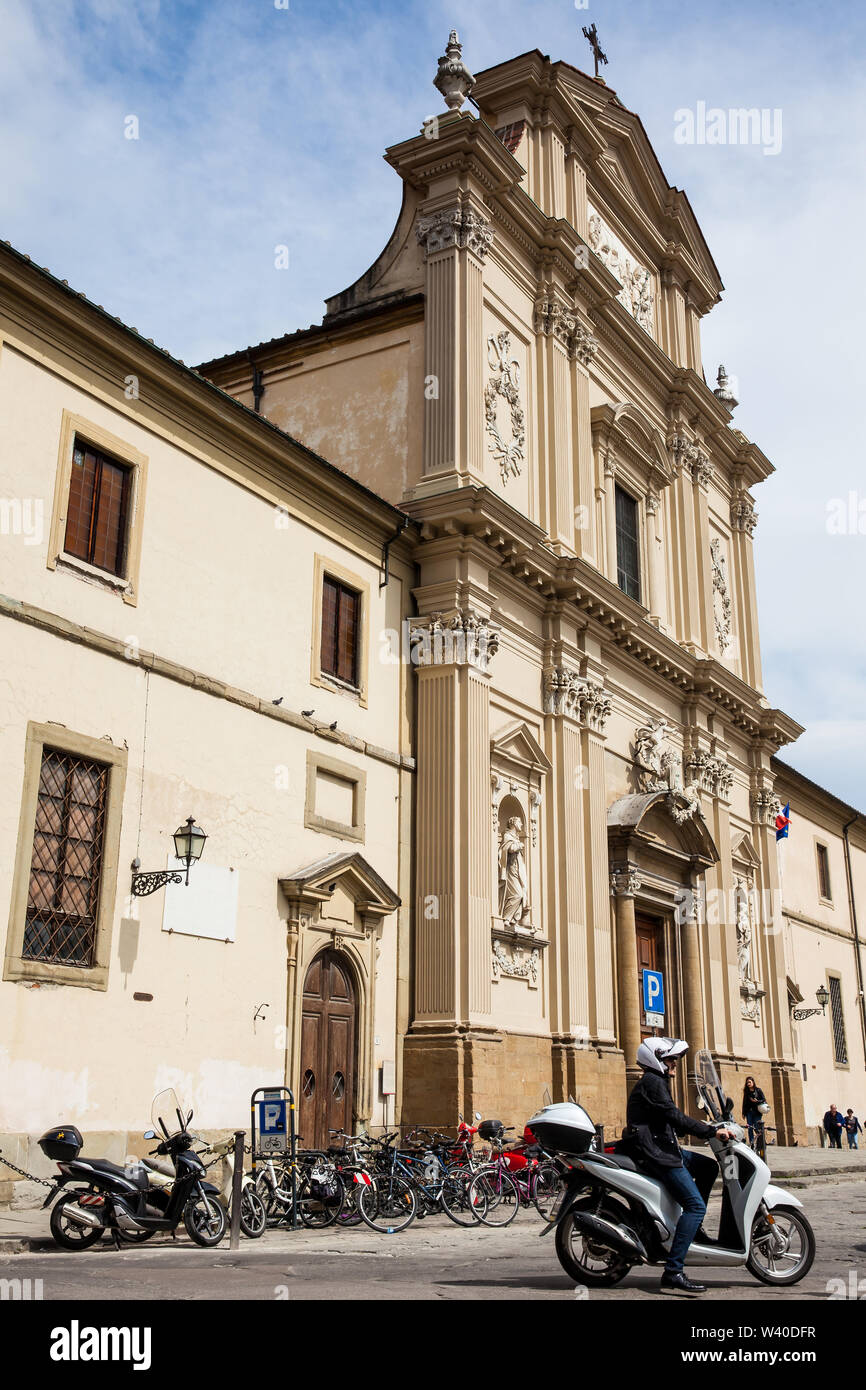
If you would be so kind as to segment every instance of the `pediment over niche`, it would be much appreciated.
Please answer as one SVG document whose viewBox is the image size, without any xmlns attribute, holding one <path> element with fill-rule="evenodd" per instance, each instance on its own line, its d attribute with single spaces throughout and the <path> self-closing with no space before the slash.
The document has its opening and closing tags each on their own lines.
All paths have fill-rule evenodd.
<svg viewBox="0 0 866 1390">
<path fill-rule="evenodd" d="M 733 840 L 731 855 L 732 861 L 753 868 L 760 867 L 760 858 L 748 833 L 744 833 L 738 839 Z"/>
<path fill-rule="evenodd" d="M 523 721 L 516 721 L 500 731 L 491 741 L 491 764 L 501 769 L 512 769 L 521 771 L 527 778 L 533 773 L 537 776 L 544 776 L 552 770 L 552 766 L 540 745 L 530 729 Z"/>
</svg>

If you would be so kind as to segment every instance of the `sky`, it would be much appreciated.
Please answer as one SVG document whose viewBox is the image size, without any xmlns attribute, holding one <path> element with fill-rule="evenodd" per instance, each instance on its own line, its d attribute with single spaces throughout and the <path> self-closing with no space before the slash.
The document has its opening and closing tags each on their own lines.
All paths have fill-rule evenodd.
<svg viewBox="0 0 866 1390">
<path fill-rule="evenodd" d="M 866 275 L 858 265 L 866 215 L 862 153 L 866 142 L 866 5 L 762 0 L 591 0 L 580 9 L 574 0 L 336 0 L 0 0 L 0 236 L 189 364 L 321 321 L 324 300 L 352 283 L 381 252 L 400 206 L 400 180 L 381 159 L 385 147 L 413 135 L 442 102 L 431 83 L 450 28 L 458 28 L 468 66 L 477 71 L 533 47 L 592 71 L 582 27 L 595 22 L 609 62 L 602 74 L 624 104 L 640 115 L 668 179 L 687 193 L 725 284 L 723 300 L 703 322 L 704 370 L 713 385 L 719 361 L 735 376 L 740 402 L 734 421 L 775 463 L 776 474 L 757 488 L 756 565 L 767 699 L 806 726 L 806 733 L 780 756 L 845 800 L 866 811 L 866 646 L 862 613 L 866 549 L 866 471 L 859 427 L 866 306 Z M 762 143 L 681 143 L 682 111 L 697 112 L 753 106 L 767 112 L 769 139 Z M 276 246 L 288 247 L 288 268 L 275 269 Z"/>
</svg>

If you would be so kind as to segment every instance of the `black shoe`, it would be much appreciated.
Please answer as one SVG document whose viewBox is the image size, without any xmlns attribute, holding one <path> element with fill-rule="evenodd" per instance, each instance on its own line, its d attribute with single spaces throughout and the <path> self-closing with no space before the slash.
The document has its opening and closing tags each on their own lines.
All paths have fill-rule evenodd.
<svg viewBox="0 0 866 1390">
<path fill-rule="evenodd" d="M 673 1273 L 665 1271 L 662 1276 L 660 1283 L 660 1291 L 681 1294 L 700 1294 L 706 1292 L 706 1286 L 691 1280 L 681 1272 Z"/>
</svg>

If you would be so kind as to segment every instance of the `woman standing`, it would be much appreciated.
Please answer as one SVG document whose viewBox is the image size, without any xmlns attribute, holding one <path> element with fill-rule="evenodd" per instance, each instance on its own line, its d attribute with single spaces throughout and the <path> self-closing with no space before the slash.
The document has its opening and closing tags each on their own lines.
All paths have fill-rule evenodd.
<svg viewBox="0 0 866 1390">
<path fill-rule="evenodd" d="M 753 1077 L 749 1076 L 745 1081 L 742 1106 L 742 1114 L 748 1125 L 749 1144 L 754 1147 L 755 1134 L 763 1129 L 763 1113 L 759 1107 L 766 1104 L 765 1094 L 757 1085 Z"/>
</svg>

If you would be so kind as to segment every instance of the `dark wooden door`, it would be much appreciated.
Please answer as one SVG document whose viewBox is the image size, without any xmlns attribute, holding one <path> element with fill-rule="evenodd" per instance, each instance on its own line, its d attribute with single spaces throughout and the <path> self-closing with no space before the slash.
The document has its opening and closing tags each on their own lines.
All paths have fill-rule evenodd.
<svg viewBox="0 0 866 1390">
<path fill-rule="evenodd" d="M 642 1038 L 654 1035 L 655 1030 L 647 1025 L 645 1012 L 643 1006 L 643 969 L 664 972 L 663 928 L 662 923 L 655 919 L 637 914 L 636 919 L 637 961 L 640 1008 L 641 1034 Z M 668 997 L 669 983 L 665 978 L 666 1007 L 670 1009 L 670 1001 Z"/>
<path fill-rule="evenodd" d="M 336 951 L 326 951 L 315 958 L 308 970 L 304 985 L 302 1008 L 300 1096 L 298 1110 L 298 1131 L 306 1148 L 327 1148 L 330 1129 L 352 1129 L 355 1067 L 356 1004 L 350 972 Z"/>
</svg>

